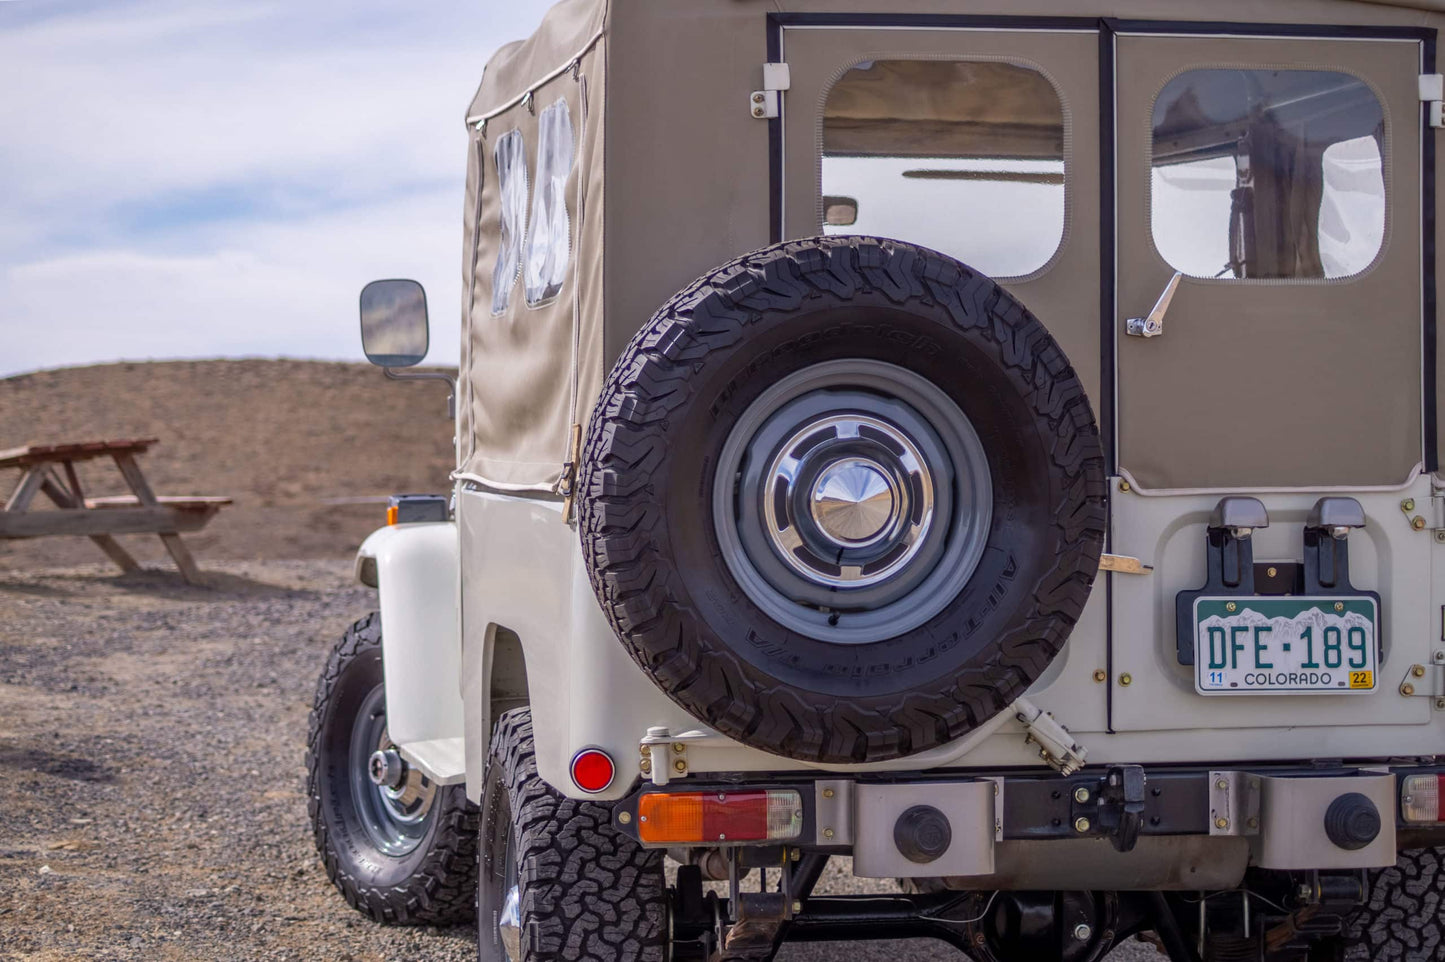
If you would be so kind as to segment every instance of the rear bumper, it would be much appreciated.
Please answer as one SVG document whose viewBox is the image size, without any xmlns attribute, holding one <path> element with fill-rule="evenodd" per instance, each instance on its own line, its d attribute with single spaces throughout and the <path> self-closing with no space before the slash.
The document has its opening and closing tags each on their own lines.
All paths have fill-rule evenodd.
<svg viewBox="0 0 1445 962">
<path fill-rule="evenodd" d="M 1438 771 L 1432 767 L 1239 768 L 1215 769 L 1114 766 L 1067 775 L 948 773 L 811 780 L 788 777 L 691 778 L 660 788 L 646 784 L 623 799 L 616 808 L 617 829 L 639 839 L 638 798 L 658 791 L 704 793 L 716 799 L 758 790 L 796 789 L 802 811 L 794 837 L 754 843 L 714 838 L 657 843 L 655 847 L 726 847 L 760 844 L 853 855 L 855 874 L 867 877 L 945 877 L 952 888 L 1171 889 L 1196 890 L 1234 887 L 1249 866 L 1278 870 L 1357 869 L 1394 865 L 1398 845 L 1445 840 L 1445 828 L 1400 823 L 1397 787 L 1401 776 Z M 947 847 L 920 860 L 898 829 L 903 812 L 926 805 L 947 820 Z"/>
</svg>

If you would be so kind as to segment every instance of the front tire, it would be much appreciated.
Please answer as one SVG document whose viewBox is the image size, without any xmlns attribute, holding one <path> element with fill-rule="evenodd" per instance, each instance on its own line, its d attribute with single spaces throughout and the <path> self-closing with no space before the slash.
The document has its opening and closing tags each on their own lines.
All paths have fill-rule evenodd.
<svg viewBox="0 0 1445 962">
<path fill-rule="evenodd" d="M 386 729 L 380 618 L 375 612 L 353 624 L 335 646 L 318 683 L 307 736 L 308 804 L 316 846 L 331 880 L 352 906 L 378 923 L 453 925 L 470 920 L 476 893 L 476 829 L 479 811 L 466 800 L 464 786 L 437 786 L 393 756 L 397 769 L 390 786 L 374 784 L 367 767 L 374 752 L 394 750 Z"/>
<path fill-rule="evenodd" d="M 485 778 L 479 847 L 478 904 L 478 941 L 480 962 L 661 962 L 665 957 L 666 893 L 662 852 L 648 850 L 612 828 L 612 808 L 608 803 L 567 799 L 543 782 L 537 774 L 529 709 L 505 712 L 497 722 Z"/>
</svg>

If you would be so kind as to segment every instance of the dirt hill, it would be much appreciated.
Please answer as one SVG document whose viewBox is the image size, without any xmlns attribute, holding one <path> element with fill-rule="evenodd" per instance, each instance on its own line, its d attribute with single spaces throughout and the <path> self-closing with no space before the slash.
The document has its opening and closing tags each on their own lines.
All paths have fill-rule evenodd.
<svg viewBox="0 0 1445 962">
<path fill-rule="evenodd" d="M 452 428 L 446 416 L 446 386 L 443 382 L 392 383 L 371 365 L 287 360 L 214 360 L 115 364 L 45 371 L 0 379 L 0 450 L 30 443 L 57 443 L 114 438 L 155 437 L 161 441 L 139 460 L 156 494 L 225 495 L 236 499 L 204 531 L 185 537 L 204 568 L 206 559 L 272 559 L 344 557 L 384 519 L 384 505 L 370 500 L 395 492 L 446 491 L 453 461 Z M 84 538 L 47 538 L 21 542 L 0 540 L 0 568 L 35 567 L 106 561 L 98 549 Z M 86 496 L 128 493 L 110 460 L 78 465 Z M 165 558 L 158 538 L 121 538 L 143 563 Z M 19 478 L 15 471 L 0 471 L 0 501 Z"/>
</svg>

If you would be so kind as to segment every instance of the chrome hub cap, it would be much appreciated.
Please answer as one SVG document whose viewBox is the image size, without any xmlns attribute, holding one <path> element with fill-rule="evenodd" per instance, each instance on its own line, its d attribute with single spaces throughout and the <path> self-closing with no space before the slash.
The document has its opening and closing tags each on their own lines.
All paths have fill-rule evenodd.
<svg viewBox="0 0 1445 962">
<path fill-rule="evenodd" d="M 885 581 L 911 563 L 933 521 L 933 477 L 918 443 L 908 433 L 881 417 L 851 413 L 804 418 L 804 423 L 784 440 L 767 469 L 768 480 L 762 493 L 762 521 L 774 555 L 805 581 L 828 589 L 865 587 Z M 817 596 L 820 603 L 834 600 Z"/>
<path fill-rule="evenodd" d="M 836 462 L 821 472 L 813 487 L 811 510 L 813 519 L 822 532 L 841 548 L 866 544 L 878 537 L 896 514 L 899 499 L 898 492 L 880 465 L 866 459 L 852 458 Z"/>
<path fill-rule="evenodd" d="M 952 400 L 928 380 L 905 369 L 881 362 L 860 359 L 826 362 L 794 373 L 763 393 L 739 418 L 722 449 L 715 478 L 713 516 L 725 562 L 748 598 L 782 626 L 817 639 L 843 643 L 868 643 L 901 634 L 933 617 L 959 593 L 981 558 L 993 509 L 987 458 L 972 425 Z"/>
</svg>

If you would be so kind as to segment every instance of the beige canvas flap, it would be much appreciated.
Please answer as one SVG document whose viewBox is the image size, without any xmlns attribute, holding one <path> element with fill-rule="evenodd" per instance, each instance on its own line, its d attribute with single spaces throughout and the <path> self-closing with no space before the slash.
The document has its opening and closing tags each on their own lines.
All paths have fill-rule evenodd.
<svg viewBox="0 0 1445 962">
<path fill-rule="evenodd" d="M 504 108 L 482 125 L 473 124 L 468 176 L 464 271 L 462 369 L 459 410 L 459 475 L 503 490 L 555 490 L 571 455 L 572 425 L 583 423 L 600 387 L 602 264 L 602 159 L 601 114 L 605 55 L 600 41 L 592 42 L 578 59 L 578 48 L 594 36 L 606 6 L 591 0 L 568 0 L 554 9 L 532 40 L 505 49 L 490 65 L 469 117 L 515 99 L 520 91 L 532 95 Z M 521 276 L 509 275 L 504 282 L 512 286 L 505 311 L 493 313 L 494 280 L 501 238 L 501 203 L 496 157 L 497 142 L 517 130 L 524 143 L 529 235 L 538 165 L 539 122 L 546 110 L 560 101 L 566 105 L 576 148 L 565 191 L 570 239 L 569 267 L 558 293 L 529 305 Z"/>
</svg>

